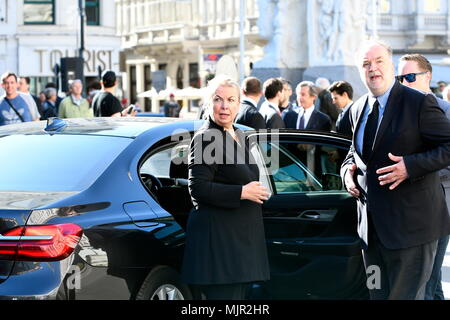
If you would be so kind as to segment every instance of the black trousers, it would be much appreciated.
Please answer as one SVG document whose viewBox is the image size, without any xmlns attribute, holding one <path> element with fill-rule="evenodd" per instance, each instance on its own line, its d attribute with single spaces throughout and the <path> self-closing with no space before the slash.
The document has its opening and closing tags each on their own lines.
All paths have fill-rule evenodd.
<svg viewBox="0 0 450 320">
<path fill-rule="evenodd" d="M 248 283 L 234 283 L 232 284 L 225 284 L 197 285 L 195 286 L 198 291 L 202 294 L 202 299 L 211 300 L 245 300 L 247 297 L 248 291 L 250 284 Z"/>
<path fill-rule="evenodd" d="M 368 249 L 364 251 L 363 255 L 366 271 L 370 269 L 374 274 L 368 273 L 368 286 L 371 300 L 424 300 L 426 284 L 430 277 L 432 272 L 437 246 L 438 240 L 414 247 L 402 249 L 389 249 L 384 246 L 379 239 L 370 217 L 370 213 L 368 214 L 369 228 Z M 373 270 L 379 270 L 380 281 L 378 286 L 374 286 L 376 283 L 376 271 Z"/>
</svg>

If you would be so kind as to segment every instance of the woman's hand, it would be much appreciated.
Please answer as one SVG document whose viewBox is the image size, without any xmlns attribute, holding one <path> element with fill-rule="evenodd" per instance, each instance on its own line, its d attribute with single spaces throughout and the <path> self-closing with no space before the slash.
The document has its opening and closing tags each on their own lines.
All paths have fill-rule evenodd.
<svg viewBox="0 0 450 320">
<path fill-rule="evenodd" d="M 268 198 L 270 194 L 266 188 L 258 181 L 253 181 L 243 186 L 241 194 L 241 200 L 249 200 L 257 203 L 262 204 L 264 200 L 268 200 Z"/>
</svg>

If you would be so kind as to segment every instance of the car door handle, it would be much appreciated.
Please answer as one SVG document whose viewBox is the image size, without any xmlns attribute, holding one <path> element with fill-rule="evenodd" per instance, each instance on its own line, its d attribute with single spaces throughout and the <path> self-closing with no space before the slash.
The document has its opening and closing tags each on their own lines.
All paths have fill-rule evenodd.
<svg viewBox="0 0 450 320">
<path fill-rule="evenodd" d="M 307 210 L 300 213 L 297 217 L 299 219 L 310 220 L 326 222 L 331 222 L 334 218 L 338 211 L 337 209 L 331 209 L 329 210 Z"/>
<path fill-rule="evenodd" d="M 319 219 L 321 214 L 315 211 L 304 211 L 297 217 L 301 218 L 312 219 Z"/>
</svg>

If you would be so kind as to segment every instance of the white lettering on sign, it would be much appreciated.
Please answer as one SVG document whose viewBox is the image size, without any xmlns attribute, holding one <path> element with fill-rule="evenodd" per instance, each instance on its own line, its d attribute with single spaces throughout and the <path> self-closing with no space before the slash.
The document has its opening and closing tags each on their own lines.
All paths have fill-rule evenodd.
<svg viewBox="0 0 450 320">
<path fill-rule="evenodd" d="M 52 70 L 55 64 L 60 64 L 60 59 L 64 57 L 74 57 L 78 56 L 78 50 L 74 49 L 70 50 L 70 49 L 63 50 L 57 49 L 50 50 L 42 49 L 34 49 L 34 51 L 38 56 L 39 73 L 53 73 Z M 83 54 L 84 62 L 84 72 L 85 74 L 97 72 L 99 66 L 103 70 L 108 69 L 112 69 L 112 50 L 84 50 Z M 48 66 L 46 63 L 48 60 Z M 47 69 L 50 67 L 50 71 Z"/>
</svg>

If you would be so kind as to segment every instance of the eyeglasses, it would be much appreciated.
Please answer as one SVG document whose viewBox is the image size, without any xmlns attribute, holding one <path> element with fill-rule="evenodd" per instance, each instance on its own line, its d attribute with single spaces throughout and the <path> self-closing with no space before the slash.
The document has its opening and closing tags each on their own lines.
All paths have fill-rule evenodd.
<svg viewBox="0 0 450 320">
<path fill-rule="evenodd" d="M 416 82 L 416 75 L 420 75 L 428 73 L 426 72 L 421 72 L 419 73 L 410 73 L 402 75 L 400 75 L 396 76 L 397 80 L 402 83 L 405 78 L 408 83 Z"/>
</svg>

